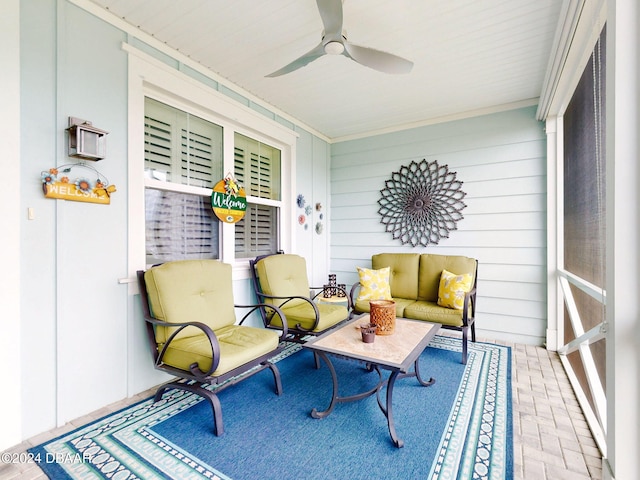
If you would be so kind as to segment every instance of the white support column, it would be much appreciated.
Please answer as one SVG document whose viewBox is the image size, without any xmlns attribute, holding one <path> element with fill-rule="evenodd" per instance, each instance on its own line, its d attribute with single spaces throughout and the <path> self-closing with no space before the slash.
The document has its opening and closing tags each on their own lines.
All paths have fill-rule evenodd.
<svg viewBox="0 0 640 480">
<path fill-rule="evenodd" d="M 560 122 L 556 116 L 546 118 L 545 130 L 547 137 L 547 273 L 547 318 L 546 345 L 548 350 L 556 351 L 562 343 L 559 339 L 559 327 L 561 327 L 560 312 L 562 312 L 561 297 L 558 291 L 559 289 L 557 271 L 559 264 L 558 214 L 560 189 L 558 183 L 559 166 L 558 157 L 560 151 L 558 126 Z"/>
<path fill-rule="evenodd" d="M 640 287 L 640 218 L 637 211 L 640 200 L 640 134 L 639 108 L 640 96 L 640 42 L 639 23 L 640 9 L 637 0 L 608 1 L 607 28 L 607 103 L 606 107 L 607 125 L 606 130 L 607 196 L 607 320 L 609 329 L 607 339 L 607 382 L 608 424 L 607 433 L 608 455 L 603 464 L 603 479 L 640 479 L 640 434 L 638 428 L 640 421 L 640 331 L 638 291 Z"/>
</svg>

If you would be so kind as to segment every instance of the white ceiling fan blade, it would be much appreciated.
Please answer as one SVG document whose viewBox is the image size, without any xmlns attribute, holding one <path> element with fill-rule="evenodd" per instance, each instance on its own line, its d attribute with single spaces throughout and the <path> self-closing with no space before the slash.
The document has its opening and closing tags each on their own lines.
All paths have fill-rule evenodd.
<svg viewBox="0 0 640 480">
<path fill-rule="evenodd" d="M 413 62 L 392 54 L 365 47 L 360 46 L 345 42 L 344 44 L 345 48 L 344 55 L 363 65 L 382 72 L 392 74 L 404 74 L 408 73 L 412 70 Z"/>
<path fill-rule="evenodd" d="M 343 7 L 342 0 L 315 0 L 325 29 L 321 43 L 304 55 L 282 68 L 266 76 L 269 77 L 277 77 L 292 72 L 304 66 L 326 54 L 341 54 L 363 65 L 384 73 L 397 74 L 406 74 L 412 70 L 413 62 L 392 54 L 365 47 L 360 46 L 349 43 L 343 30 Z"/>
<path fill-rule="evenodd" d="M 320 57 L 325 55 L 324 47 L 322 42 L 315 47 L 311 50 L 305 54 L 284 67 L 266 76 L 267 77 L 275 77 L 283 75 L 294 71 L 305 66 Z"/>
<path fill-rule="evenodd" d="M 342 40 L 343 18 L 343 9 L 342 0 L 316 0 L 319 12 L 323 22 L 325 42 L 329 40 Z"/>
</svg>

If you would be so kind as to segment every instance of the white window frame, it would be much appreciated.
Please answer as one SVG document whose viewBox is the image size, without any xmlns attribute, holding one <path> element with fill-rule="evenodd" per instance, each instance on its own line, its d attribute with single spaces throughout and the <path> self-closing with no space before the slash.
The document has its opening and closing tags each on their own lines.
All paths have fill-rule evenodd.
<svg viewBox="0 0 640 480">
<path fill-rule="evenodd" d="M 129 278 L 133 279 L 137 270 L 145 268 L 145 225 L 144 192 L 146 187 L 163 188 L 163 182 L 144 178 L 144 111 L 145 97 L 149 97 L 192 114 L 223 127 L 223 175 L 234 170 L 234 134 L 237 132 L 281 150 L 282 200 L 280 204 L 280 248 L 290 252 L 294 247 L 293 223 L 292 218 L 295 201 L 295 162 L 297 134 L 292 130 L 257 112 L 210 87 L 189 77 L 128 44 L 123 44 L 123 49 L 129 53 L 128 104 L 129 244 Z M 233 266 L 233 275 L 236 280 L 250 277 L 249 259 L 235 259 L 234 224 L 221 223 L 220 260 Z M 210 190 L 197 187 L 171 185 L 173 190 L 180 190 L 186 193 L 210 194 Z M 130 294 L 137 294 L 137 284 L 130 282 Z"/>
</svg>

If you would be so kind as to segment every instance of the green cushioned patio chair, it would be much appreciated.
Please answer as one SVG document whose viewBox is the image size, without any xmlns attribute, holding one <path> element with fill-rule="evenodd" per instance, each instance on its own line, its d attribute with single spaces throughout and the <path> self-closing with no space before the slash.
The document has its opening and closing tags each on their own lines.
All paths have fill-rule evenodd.
<svg viewBox="0 0 640 480">
<path fill-rule="evenodd" d="M 348 305 L 328 304 L 317 301 L 323 290 L 323 287 L 310 287 L 307 275 L 306 262 L 303 257 L 292 254 L 277 253 L 277 254 L 259 256 L 250 261 L 254 288 L 258 300 L 270 306 L 261 308 L 263 321 L 277 327 L 283 324 L 281 317 L 274 307 L 279 307 L 285 315 L 291 341 L 303 342 L 305 337 L 309 335 L 319 335 L 346 320 L 350 317 L 351 303 L 347 290 L 341 289 L 345 295 L 344 302 Z"/>
<path fill-rule="evenodd" d="M 280 375 L 276 365 L 268 361 L 282 350 L 282 341 L 288 335 L 286 323 L 277 330 L 242 325 L 251 313 L 259 309 L 262 305 L 234 305 L 233 298 L 232 269 L 230 265 L 214 260 L 185 260 L 165 263 L 137 273 L 148 339 L 151 349 L 155 368 L 179 378 L 160 386 L 156 392 L 154 401 L 159 401 L 166 390 L 173 388 L 184 390 L 201 396 L 210 402 L 213 412 L 215 435 L 222 435 L 224 431 L 220 402 L 216 393 L 263 370 L 270 369 L 274 377 L 276 394 L 280 395 L 282 391 Z M 248 309 L 240 322 L 236 322 L 235 308 Z M 204 386 L 216 385 L 215 393 Z M 277 314 L 285 316 L 279 309 Z M 240 374 L 247 374 L 237 378 L 233 378 Z"/>
</svg>

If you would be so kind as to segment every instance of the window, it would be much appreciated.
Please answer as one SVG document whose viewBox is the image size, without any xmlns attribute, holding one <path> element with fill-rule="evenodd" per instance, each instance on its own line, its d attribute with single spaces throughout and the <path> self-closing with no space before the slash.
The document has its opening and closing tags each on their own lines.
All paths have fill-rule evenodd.
<svg viewBox="0 0 640 480">
<path fill-rule="evenodd" d="M 145 197 L 145 236 L 147 265 L 171 260 L 186 259 L 219 258 L 220 232 L 219 223 L 213 213 L 210 202 L 211 189 L 216 181 L 222 177 L 223 162 L 222 157 L 222 127 L 152 99 L 145 98 L 145 176 L 146 180 Z"/>
<path fill-rule="evenodd" d="M 222 127 L 149 98 L 145 98 L 145 171 L 151 173 L 151 177 L 163 181 L 207 188 L 211 189 L 222 175 Z"/>
<path fill-rule="evenodd" d="M 248 199 L 247 211 L 245 217 L 236 224 L 235 239 L 235 250 L 236 258 L 250 258 L 263 254 L 274 253 L 279 249 L 278 220 L 282 201 L 281 190 L 281 152 L 277 149 L 243 135 L 236 133 L 234 144 L 234 170 L 235 176 L 239 183 L 245 187 Z"/>
<path fill-rule="evenodd" d="M 223 143 L 224 129 L 219 125 L 151 98 L 145 98 L 145 120 L 144 125 L 145 147 L 144 165 L 145 173 L 145 230 L 146 264 L 154 264 L 172 260 L 212 258 L 245 259 L 268 253 L 275 253 L 280 247 L 280 218 L 282 207 L 282 153 L 279 149 L 237 132 L 233 133 L 233 159 L 225 163 Z M 240 185 L 244 186 L 247 196 L 247 210 L 244 218 L 236 224 L 222 224 L 214 214 L 211 205 L 212 187 L 228 173 L 232 173 Z M 234 252 L 223 252 L 222 235 L 233 235 L 235 245 Z"/>
<path fill-rule="evenodd" d="M 128 113 L 128 195 L 129 199 L 128 236 L 128 269 L 132 272 L 153 264 L 181 258 L 216 258 L 233 266 L 233 280 L 249 280 L 250 274 L 248 259 L 260 253 L 279 249 L 290 251 L 294 244 L 294 205 L 296 144 L 299 136 L 289 123 L 253 107 L 253 103 L 238 101 L 237 96 L 228 94 L 226 88 L 218 90 L 218 82 L 203 81 L 207 75 L 204 70 L 179 69 L 174 65 L 165 64 L 126 43 L 123 47 L 129 54 Z M 238 177 L 246 189 L 248 208 L 244 221 L 234 224 L 218 220 L 211 206 L 212 188 L 229 173 Z M 129 290 L 132 295 L 138 293 L 135 281 Z"/>
<path fill-rule="evenodd" d="M 161 263 L 170 260 L 189 259 L 218 258 L 219 247 L 217 221 L 214 217 L 209 200 L 203 196 L 148 188 L 145 191 L 146 241 L 147 264 Z"/>
</svg>

